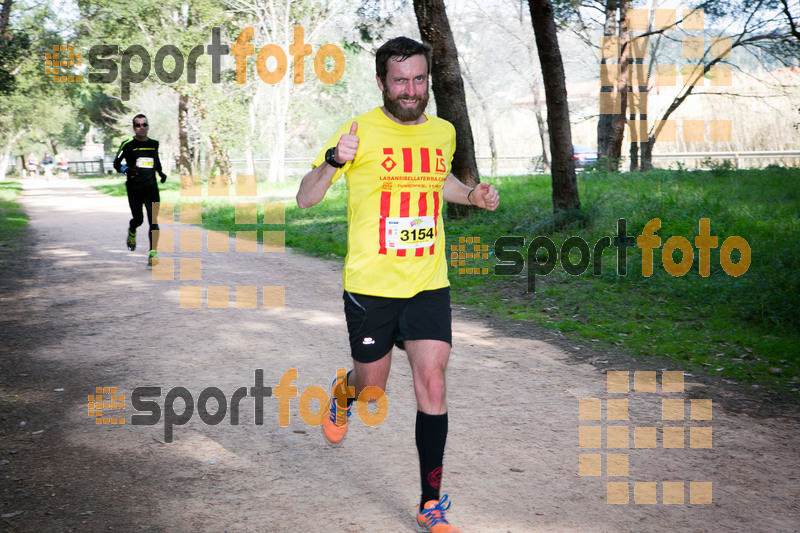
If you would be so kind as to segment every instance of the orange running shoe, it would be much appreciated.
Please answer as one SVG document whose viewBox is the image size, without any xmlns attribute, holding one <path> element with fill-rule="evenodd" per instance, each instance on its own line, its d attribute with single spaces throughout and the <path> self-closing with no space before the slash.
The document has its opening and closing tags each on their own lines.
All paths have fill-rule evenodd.
<svg viewBox="0 0 800 533">
<path fill-rule="evenodd" d="M 328 441 L 335 444 L 341 442 L 347 432 L 348 420 L 351 414 L 352 403 L 345 409 L 341 408 L 338 404 L 335 394 L 336 389 L 341 386 L 346 379 L 346 374 L 342 375 L 337 375 L 331 383 L 331 392 L 329 416 L 323 422 L 322 426 L 324 435 Z"/>
<path fill-rule="evenodd" d="M 416 521 L 418 529 L 416 531 L 435 533 L 460 533 L 460 530 L 450 524 L 445 518 L 445 513 L 449 508 L 451 504 L 448 500 L 449 495 L 445 494 L 440 500 L 431 500 L 425 503 L 421 512 L 418 509 Z"/>
</svg>

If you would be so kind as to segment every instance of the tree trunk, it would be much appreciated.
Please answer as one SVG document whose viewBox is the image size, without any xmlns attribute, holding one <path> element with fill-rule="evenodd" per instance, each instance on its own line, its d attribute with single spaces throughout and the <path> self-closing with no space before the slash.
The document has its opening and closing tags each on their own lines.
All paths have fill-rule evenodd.
<svg viewBox="0 0 800 533">
<path fill-rule="evenodd" d="M 494 138 L 494 134 L 492 130 L 489 138 L 491 158 L 491 176 L 497 176 L 498 157 L 496 145 Z"/>
<path fill-rule="evenodd" d="M 600 161 L 603 168 L 613 168 L 608 158 L 611 158 L 611 152 L 610 148 L 613 131 L 613 125 L 614 117 L 613 113 L 605 113 L 601 112 L 599 116 L 597 131 L 598 160 Z M 604 38 L 612 38 L 616 33 L 616 0 L 607 0 L 605 10 Z M 615 85 L 603 85 L 600 89 L 600 93 L 614 93 Z M 609 63 L 609 58 L 601 57 L 600 62 L 601 65 Z"/>
<path fill-rule="evenodd" d="M 216 170 L 218 165 L 217 161 L 215 157 L 215 152 L 211 143 L 210 138 L 205 141 L 207 145 L 205 155 L 204 169 L 204 173 L 209 177 L 217 174 Z"/>
<path fill-rule="evenodd" d="M 652 160 L 652 149 L 655 142 L 655 136 L 650 136 L 646 142 L 641 143 L 641 163 L 640 167 L 641 171 L 645 172 L 653 169 Z"/>
<path fill-rule="evenodd" d="M 229 156 L 220 144 L 215 136 L 210 136 L 209 139 L 212 149 L 213 155 L 217 165 L 219 166 L 219 175 L 227 177 L 230 181 L 231 171 L 231 166 Z"/>
<path fill-rule="evenodd" d="M 0 157 L 0 181 L 5 181 L 6 175 L 11 158 L 12 147 L 23 134 L 25 130 L 21 130 L 11 137 L 6 139 L 7 141 L 3 149 L 3 153 Z M 23 156 L 23 162 L 24 160 L 24 154 Z"/>
<path fill-rule="evenodd" d="M 161 154 L 159 155 L 162 165 L 162 170 L 167 176 L 173 174 L 173 166 L 175 163 L 174 153 L 174 149 L 171 143 L 169 143 L 164 147 L 163 158 Z"/>
<path fill-rule="evenodd" d="M 245 149 L 244 153 L 245 163 L 245 169 L 244 174 L 247 175 L 255 176 L 255 163 L 254 156 L 251 145 L 249 143 Z"/>
<path fill-rule="evenodd" d="M 196 170 L 201 173 L 203 172 L 203 168 L 201 168 L 201 156 L 202 142 L 199 137 L 195 142 L 193 146 L 192 153 L 192 167 L 199 170 Z"/>
<path fill-rule="evenodd" d="M 0 157 L 0 181 L 5 181 L 6 174 L 8 167 L 10 156 L 10 145 L 8 145 L 4 148 L 3 153 Z"/>
<path fill-rule="evenodd" d="M 292 84 L 285 82 L 268 87 L 269 119 L 266 123 L 262 122 L 262 127 L 267 128 L 267 135 L 270 140 L 269 164 L 267 182 L 284 182 L 286 174 L 285 166 L 287 130 L 289 123 L 289 118 Z M 290 15 L 288 9 L 281 14 L 272 11 L 272 25 L 275 29 L 280 28 L 284 41 L 284 50 L 289 48 L 289 41 L 292 37 L 292 29 Z"/>
<path fill-rule="evenodd" d="M 536 117 L 536 125 L 539 131 L 539 141 L 542 146 L 542 172 L 546 172 L 550 170 L 550 132 L 547 131 L 547 119 L 542 111 L 544 107 L 540 96 L 539 79 L 535 74 L 529 83 L 533 97 L 533 113 Z M 531 64 L 531 71 L 541 70 L 539 66 L 538 56 L 535 44 L 529 39 L 525 38 L 520 40 L 528 52 Z M 519 6 L 520 10 L 519 17 L 520 25 L 523 24 L 523 12 L 524 4 L 520 2 Z M 521 72 L 517 71 L 524 80 L 528 78 Z"/>
<path fill-rule="evenodd" d="M 256 117 L 255 102 L 255 98 L 251 98 L 248 104 L 248 111 L 249 123 L 248 132 L 246 137 L 245 158 L 245 163 L 246 167 L 245 172 L 246 175 L 256 175 L 255 161 L 253 149 L 253 140 L 256 134 L 256 126 L 257 122 Z"/>
<path fill-rule="evenodd" d="M 179 144 L 179 175 L 192 175 L 192 169 L 189 144 L 189 97 L 179 93 L 178 108 L 178 122 Z"/>
<path fill-rule="evenodd" d="M 547 120 L 551 138 L 550 143 L 552 159 L 552 193 L 554 212 L 580 209 L 580 202 L 578 193 L 573 155 L 571 131 L 563 64 L 558 42 L 553 7 L 550 0 L 528 0 L 541 66 L 547 106 Z"/>
<path fill-rule="evenodd" d="M 190 159 L 189 138 L 188 132 L 189 126 L 189 97 L 179 91 L 178 108 L 178 120 L 179 154 L 178 169 L 180 175 L 192 175 L 192 167 Z M 180 13 L 178 15 L 182 29 L 186 31 L 189 25 L 189 5 L 187 1 L 183 1 L 181 5 Z"/>
<path fill-rule="evenodd" d="M 464 71 L 464 77 L 476 96 L 481 107 L 484 117 L 490 150 L 491 158 L 491 176 L 497 176 L 497 153 L 495 136 L 493 127 L 494 117 L 485 97 L 479 92 L 471 72 L 466 64 Z"/>
<path fill-rule="evenodd" d="M 547 125 L 547 120 L 542 111 L 542 105 L 539 93 L 539 89 L 534 82 L 532 94 L 534 101 L 534 112 L 537 122 L 542 150 L 542 158 L 543 172 L 547 172 L 551 168 L 549 151 L 550 142 L 549 131 Z"/>
<path fill-rule="evenodd" d="M 268 176 L 268 182 L 285 182 L 286 133 L 289 117 L 289 84 L 283 84 L 283 87 L 272 87 L 270 99 L 272 110 L 272 116 L 273 120 L 269 123 L 271 140 L 270 145 L 270 152 Z"/>
<path fill-rule="evenodd" d="M 549 132 L 547 126 L 547 121 L 544 113 L 540 95 L 539 81 L 538 77 L 534 75 L 534 77 L 530 84 L 531 93 L 533 97 L 533 109 L 537 123 L 542 152 L 542 160 L 543 172 L 548 172 L 550 169 L 550 165 L 549 144 L 550 146 Z M 538 68 L 541 70 L 537 58 L 537 50 L 533 43 L 524 43 L 528 53 L 533 72 Z"/>
<path fill-rule="evenodd" d="M 93 144 L 94 142 L 94 135 L 96 131 L 94 124 L 90 123 L 89 128 L 84 138 L 84 144 Z"/>
<path fill-rule="evenodd" d="M 206 170 L 210 176 L 214 174 L 214 167 L 219 166 L 219 174 L 230 177 L 231 167 L 229 155 L 214 135 L 209 135 L 208 138 L 211 149 L 208 155 L 208 162 Z M 205 120 L 207 116 L 207 110 L 204 102 L 198 98 L 194 98 L 193 102 L 201 121 Z"/>
<path fill-rule="evenodd" d="M 11 6 L 13 0 L 3 0 L 2 12 L 0 12 L 0 39 L 5 38 L 6 30 L 8 25 Z"/>
<path fill-rule="evenodd" d="M 414 0 L 413 4 L 422 40 L 433 48 L 431 69 L 432 87 L 438 116 L 452 123 L 456 132 L 456 149 L 453 157 L 452 172 L 461 182 L 474 188 L 480 181 L 474 150 L 474 143 L 467 108 L 463 83 L 458 61 L 458 56 L 454 40 L 446 13 L 443 0 Z M 448 207 L 448 214 L 453 217 L 462 217 L 471 211 L 473 207 L 450 203 Z"/>
<path fill-rule="evenodd" d="M 610 157 L 619 162 L 621 158 L 621 153 L 626 124 L 626 119 L 628 92 L 628 60 L 630 47 L 629 43 L 627 25 L 627 15 L 629 0 L 621 0 L 619 5 L 620 9 L 619 14 L 619 33 L 620 51 L 619 66 L 620 73 L 617 88 L 618 95 L 620 100 L 620 113 L 613 116 L 613 122 L 612 135 L 609 148 Z"/>
<path fill-rule="evenodd" d="M 647 139 L 639 138 L 639 134 L 632 131 L 630 145 L 630 171 L 636 171 L 640 170 L 639 154 L 639 144 L 643 145 L 647 143 Z M 646 103 L 644 103 L 639 110 L 631 106 L 630 120 L 634 121 L 634 128 L 638 128 L 636 124 L 643 120 L 646 125 L 648 118 Z M 639 70 L 640 74 L 638 77 L 641 83 L 644 83 L 644 69 L 643 58 L 632 59 L 632 68 Z M 648 92 L 648 87 L 644 85 L 635 86 L 629 83 L 629 90 L 639 95 L 647 96 Z M 646 98 L 640 102 L 647 102 Z"/>
<path fill-rule="evenodd" d="M 630 171 L 635 172 L 639 170 L 639 159 L 638 142 L 630 142 Z"/>
</svg>

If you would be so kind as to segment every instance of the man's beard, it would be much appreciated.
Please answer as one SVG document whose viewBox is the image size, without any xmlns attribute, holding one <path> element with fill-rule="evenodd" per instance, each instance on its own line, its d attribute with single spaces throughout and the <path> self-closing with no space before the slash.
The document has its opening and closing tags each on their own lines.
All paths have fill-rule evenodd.
<svg viewBox="0 0 800 533">
<path fill-rule="evenodd" d="M 390 95 L 388 89 L 383 90 L 383 98 L 384 106 L 394 117 L 403 122 L 409 122 L 416 121 L 425 111 L 429 98 L 428 90 L 414 98 L 417 102 L 416 106 L 412 108 L 405 107 L 398 101 L 402 99 L 409 99 L 407 94 L 402 94 L 395 98 Z"/>
</svg>

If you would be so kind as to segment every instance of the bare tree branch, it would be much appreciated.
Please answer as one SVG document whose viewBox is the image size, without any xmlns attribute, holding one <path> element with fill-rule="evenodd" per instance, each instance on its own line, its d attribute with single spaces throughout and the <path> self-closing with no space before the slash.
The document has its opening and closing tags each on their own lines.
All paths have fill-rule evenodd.
<svg viewBox="0 0 800 533">
<path fill-rule="evenodd" d="M 781 0 L 784 9 L 783 10 L 788 20 L 791 29 L 791 33 L 796 39 L 800 40 L 800 30 L 798 30 L 797 26 L 790 11 L 789 7 L 788 0 Z"/>
</svg>

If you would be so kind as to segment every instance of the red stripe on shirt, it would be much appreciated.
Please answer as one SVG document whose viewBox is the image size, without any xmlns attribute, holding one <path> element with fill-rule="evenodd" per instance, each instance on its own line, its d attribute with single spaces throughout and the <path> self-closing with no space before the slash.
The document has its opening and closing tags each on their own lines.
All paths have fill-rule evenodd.
<svg viewBox="0 0 800 533">
<path fill-rule="evenodd" d="M 405 173 L 409 173 L 413 172 L 413 163 L 412 148 L 402 148 L 403 156 L 403 163 L 404 165 L 403 170 Z"/>
<path fill-rule="evenodd" d="M 391 191 L 381 191 L 379 231 L 379 241 L 380 245 L 379 254 L 385 255 L 387 254 L 386 243 L 386 218 L 390 215 L 391 197 Z"/>
<path fill-rule="evenodd" d="M 428 148 L 421 148 L 421 173 L 430 173 L 430 156 Z"/>
</svg>

